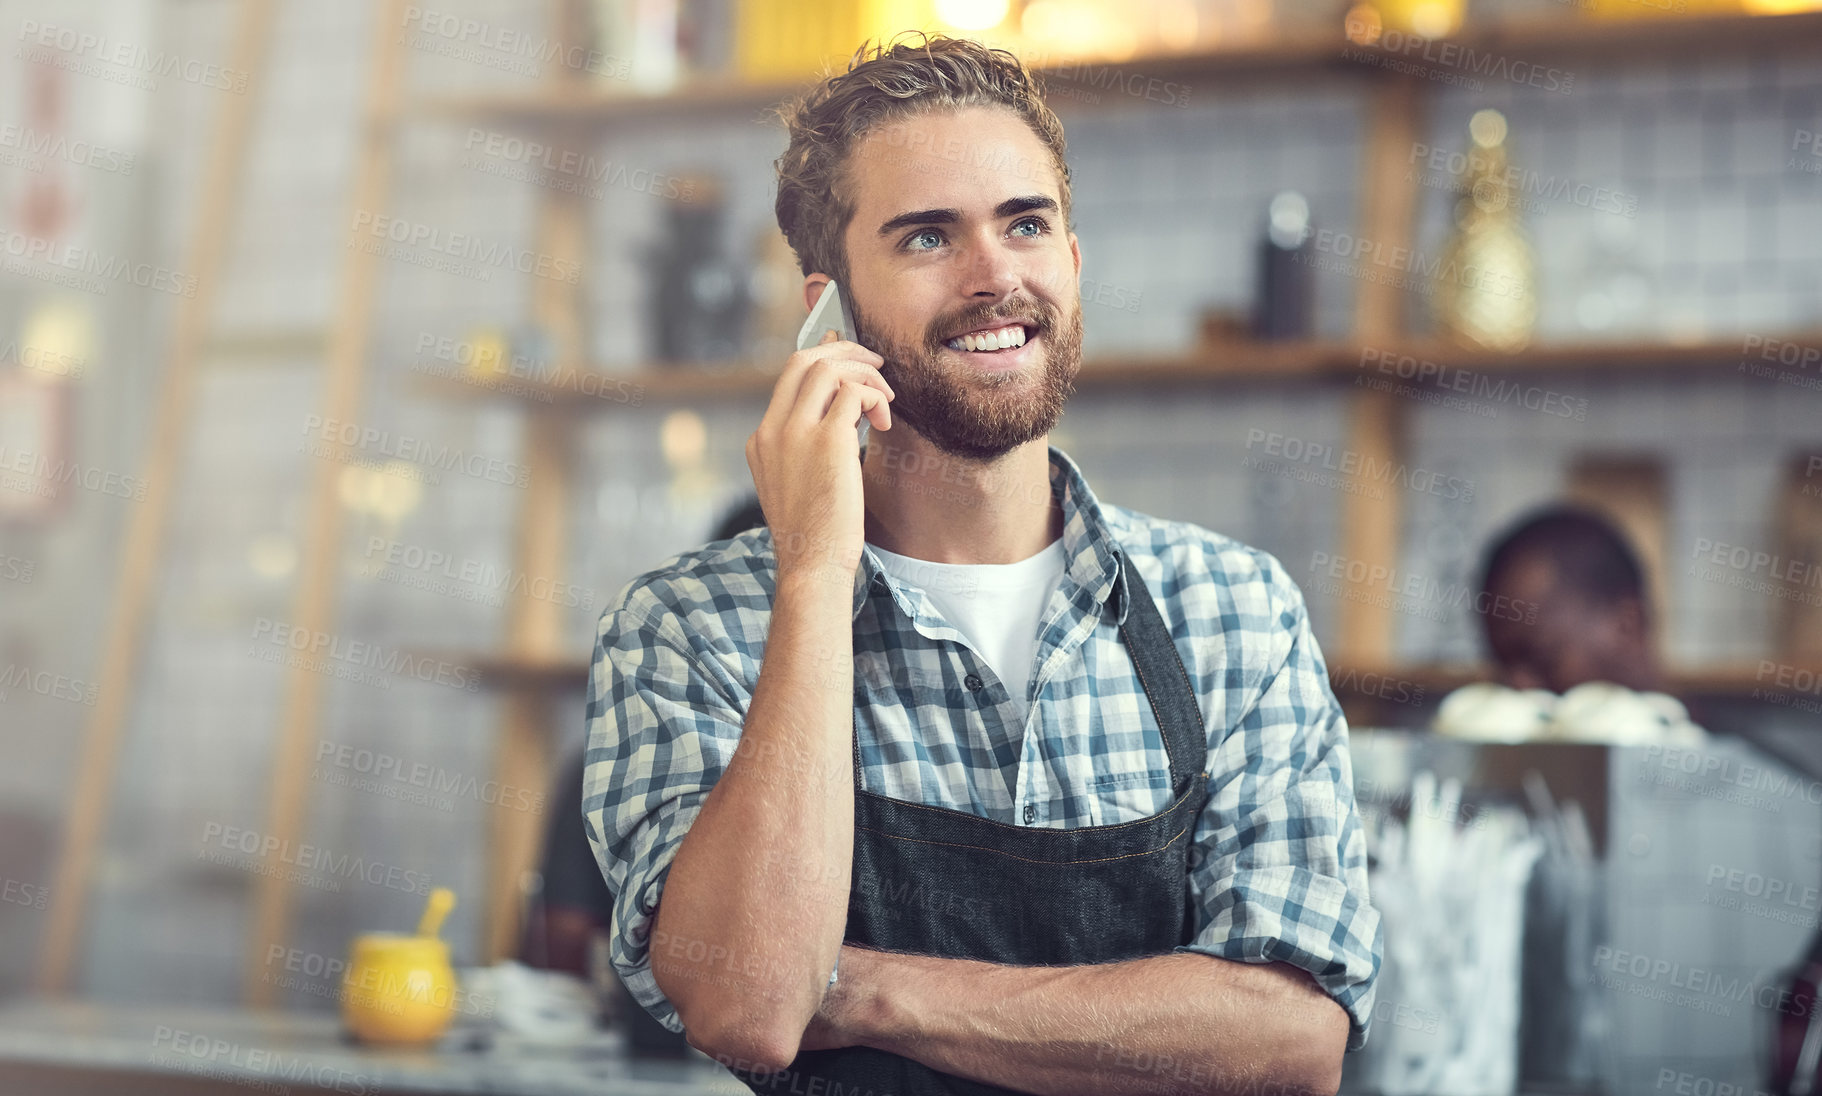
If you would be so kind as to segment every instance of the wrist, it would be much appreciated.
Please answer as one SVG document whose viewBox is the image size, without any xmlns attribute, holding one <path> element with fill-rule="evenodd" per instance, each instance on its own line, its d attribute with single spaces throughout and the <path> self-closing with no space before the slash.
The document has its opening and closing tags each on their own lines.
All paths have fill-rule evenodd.
<svg viewBox="0 0 1822 1096">
<path fill-rule="evenodd" d="M 918 1016 L 916 969 L 913 957 L 844 946 L 842 954 L 840 987 L 844 987 L 844 1002 L 848 1026 L 858 1044 L 902 1055 L 914 1041 L 916 1020 Z"/>
<path fill-rule="evenodd" d="M 855 575 L 860 567 L 857 559 L 851 566 L 844 561 L 814 555 L 779 562 L 776 583 L 779 597 L 800 601 L 804 600 L 850 603 Z"/>
</svg>

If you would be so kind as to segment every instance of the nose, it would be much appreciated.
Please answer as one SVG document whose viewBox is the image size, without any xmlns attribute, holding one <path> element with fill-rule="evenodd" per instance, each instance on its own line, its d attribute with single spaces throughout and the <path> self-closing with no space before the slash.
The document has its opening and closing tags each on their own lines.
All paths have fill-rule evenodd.
<svg viewBox="0 0 1822 1096">
<path fill-rule="evenodd" d="M 1010 296 L 1024 284 L 1024 277 L 1019 259 L 1006 244 L 988 231 L 983 239 L 978 239 L 970 249 L 963 273 L 962 292 L 968 296 L 979 298 L 1005 298 Z"/>
</svg>

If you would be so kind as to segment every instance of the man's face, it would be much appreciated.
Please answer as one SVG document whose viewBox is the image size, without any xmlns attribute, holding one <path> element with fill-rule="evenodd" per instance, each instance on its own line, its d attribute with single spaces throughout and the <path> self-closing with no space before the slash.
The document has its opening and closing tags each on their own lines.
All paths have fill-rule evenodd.
<svg viewBox="0 0 1822 1096">
<path fill-rule="evenodd" d="M 1060 209 L 1060 187 L 1045 145 L 1013 112 L 994 106 L 939 111 L 881 127 L 855 146 L 848 165 L 856 212 L 845 234 L 850 274 L 849 296 L 861 342 L 886 358 L 881 372 L 897 394 L 891 405 L 894 426 L 906 425 L 941 451 L 964 460 L 990 460 L 1049 433 L 1059 418 L 1081 364 L 1080 255 L 1074 234 L 1067 232 Z M 949 345 L 954 336 L 1019 323 L 1025 343 L 1016 349 L 968 350 Z"/>
</svg>

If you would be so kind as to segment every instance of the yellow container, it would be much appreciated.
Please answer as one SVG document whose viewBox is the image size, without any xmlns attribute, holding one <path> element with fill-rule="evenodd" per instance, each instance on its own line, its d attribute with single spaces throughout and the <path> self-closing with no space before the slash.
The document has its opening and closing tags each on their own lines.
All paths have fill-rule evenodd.
<svg viewBox="0 0 1822 1096">
<path fill-rule="evenodd" d="M 370 932 L 354 938 L 352 959 L 343 979 L 342 1016 L 345 1027 L 361 1042 L 396 1045 L 419 1045 L 435 1041 L 446 1031 L 456 1012 L 456 980 L 446 942 L 433 936 Z"/>
<path fill-rule="evenodd" d="M 942 31 L 933 14 L 934 0 L 738 0 L 736 19 L 736 66 L 741 77 L 750 80 L 794 80 L 846 71 L 848 58 L 868 39 L 888 40 L 896 33 L 907 30 Z"/>
</svg>

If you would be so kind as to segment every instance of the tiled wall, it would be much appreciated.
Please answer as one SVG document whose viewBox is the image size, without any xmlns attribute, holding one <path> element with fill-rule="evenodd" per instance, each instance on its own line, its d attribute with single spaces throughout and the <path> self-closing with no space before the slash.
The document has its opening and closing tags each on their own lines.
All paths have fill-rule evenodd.
<svg viewBox="0 0 1822 1096">
<path fill-rule="evenodd" d="M 212 357 L 200 390 L 161 592 L 133 702 L 91 935 L 89 988 L 105 995 L 232 999 L 239 975 L 228 940 L 245 933 L 255 875 L 197 860 L 208 824 L 264 827 L 271 755 L 289 675 L 248 654 L 258 621 L 291 615 L 296 573 L 270 561 L 303 545 L 308 486 L 319 467 L 298 449 L 323 398 L 318 356 L 298 352 Z M 1541 173 L 1637 193 L 1632 219 L 1549 200 L 1529 221 L 1539 252 L 1543 337 L 1772 334 L 1822 324 L 1822 175 L 1788 166 L 1793 130 L 1821 128 L 1822 70 L 1813 59 L 1759 59 L 1617 72 L 1584 71 L 1572 96 L 1495 84 L 1481 93 L 1436 86 L 1428 130 L 1438 147 L 1460 148 L 1468 113 L 1489 104 L 1509 113 L 1518 162 Z M 1269 196 L 1289 186 L 1308 194 L 1317 224 L 1349 232 L 1355 223 L 1364 79 L 1342 74 L 1305 81 L 1197 87 L 1185 110 L 1141 100 L 1066 111 L 1085 278 L 1140 291 L 1139 312 L 1086 306 L 1086 353 L 1186 347 L 1205 308 L 1244 309 L 1251 296 L 1253 246 Z M 1570 376 L 1554 382 L 1589 404 L 1581 423 L 1503 406 L 1495 419 L 1418 404 L 1407 461 L 1475 484 L 1471 500 L 1408 493 L 1405 565 L 1446 582 L 1468 581 L 1477 547 L 1515 512 L 1554 493 L 1574 452 L 1619 446 L 1663 454 L 1675 485 L 1672 549 L 1686 552 L 1697 536 L 1769 544 L 1772 465 L 1793 445 L 1822 443 L 1822 396 L 1723 376 L 1697 381 Z M 1267 432 L 1344 446 L 1351 385 L 1260 382 L 1186 391 L 1081 394 L 1055 434 L 1106 501 L 1207 526 L 1274 551 L 1307 589 L 1319 639 L 1333 642 L 1337 598 L 1316 588 L 1318 553 L 1339 554 L 1342 493 L 1257 467 Z M 345 263 L 357 129 L 372 34 L 368 4 L 284 3 L 219 311 L 224 329 L 323 333 L 333 322 Z M 658 453 L 663 412 L 619 407 L 589 420 L 580 442 L 566 579 L 594 595 L 564 616 L 566 650 L 586 657 L 601 606 L 633 576 L 699 541 L 750 485 L 743 450 L 762 401 L 705 403 L 708 478 L 679 483 Z M 479 479 L 446 474 L 401 521 L 349 514 L 336 633 L 384 645 L 491 650 L 502 641 L 504 609 L 362 576 L 373 536 L 507 567 L 520 492 Z M 382 263 L 363 423 L 513 461 L 522 438 L 514 407 L 426 398 L 411 367 L 417 340 L 522 320 L 528 293 L 522 277 L 464 278 L 405 263 Z M 308 840 L 335 851 L 352 845 L 456 887 L 464 899 L 448 926 L 464 962 L 480 937 L 480 862 L 489 805 L 458 798 L 448 811 L 313 781 Z M 491 760 L 499 705 L 488 695 L 400 680 L 387 687 L 327 679 L 322 737 L 463 773 L 484 773 Z M 176 263 L 189 236 L 220 94 L 180 85 L 140 99 L 107 98 L 141 123 L 146 168 L 118 199 L 109 229 Z M 389 214 L 526 247 L 541 190 L 462 166 L 466 125 L 418 115 L 400 129 Z M 107 626 L 120 514 L 83 499 L 71 553 L 31 543 L 51 564 L 38 591 L 0 607 L 0 626 L 87 667 Z M 655 170 L 713 169 L 726 177 L 735 253 L 772 224 L 772 160 L 784 146 L 780 133 L 738 116 L 715 126 L 639 125 L 602 142 L 598 154 Z M 162 365 L 170 301 L 113 300 L 106 360 L 83 387 L 83 446 L 133 467 Z M 592 210 L 591 347 L 605 368 L 634 369 L 644 356 L 642 248 L 659 237 L 660 199 L 609 188 Z M 1691 660 L 1751 657 L 1763 650 L 1772 604 L 1673 575 L 1672 655 Z M 5 713 L 42 731 L 0 778 L 55 831 L 84 713 L 8 703 Z M 294 946 L 338 954 L 351 931 L 409 925 L 421 898 L 391 888 L 301 889 Z M 68 8 L 68 22 L 140 26 L 155 44 L 219 58 L 229 37 L 228 5 L 94 0 Z M 1593 248 L 1620 248 L 1627 236 L 1650 293 L 1637 331 L 1587 329 L 1580 290 Z M 413 49 L 408 83 L 418 95 L 529 88 L 521 75 Z M 1472 657 L 1475 638 L 1460 614 L 1400 618 L 1398 653 L 1413 660 Z M 1317 275 L 1318 332 L 1338 338 L 1349 330 L 1355 282 L 1326 271 Z M 540 6 L 495 0 L 442 5 L 467 16 L 538 33 Z M 1447 196 L 1426 191 L 1419 245 L 1438 246 Z M 562 750 L 581 736 L 580 699 L 567 697 Z M 5 984 L 22 982 L 25 959 L 0 969 Z M 29 9 L 0 3 L 6 27 Z"/>
</svg>

